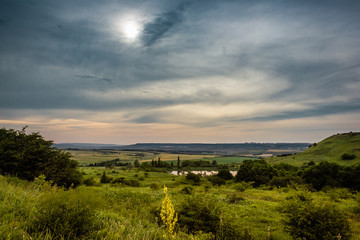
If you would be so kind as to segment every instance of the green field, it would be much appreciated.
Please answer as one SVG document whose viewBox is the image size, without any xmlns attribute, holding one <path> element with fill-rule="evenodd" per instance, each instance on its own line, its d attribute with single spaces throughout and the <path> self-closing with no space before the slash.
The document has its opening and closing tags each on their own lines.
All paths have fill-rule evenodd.
<svg viewBox="0 0 360 240">
<path fill-rule="evenodd" d="M 224 156 L 220 156 L 222 157 L 216 157 L 210 160 L 216 160 L 218 164 L 237 164 L 243 162 L 245 160 L 253 160 L 257 158 L 246 157 L 236 156 L 228 156 L 230 157 Z"/>
<path fill-rule="evenodd" d="M 274 164 L 282 162 L 299 166 L 304 163 L 312 161 L 317 162 L 325 161 L 334 162 L 341 165 L 348 166 L 358 163 L 360 163 L 360 133 L 346 133 L 334 135 L 325 139 L 320 142 L 313 145 L 308 149 L 304 152 L 284 157 L 274 157 L 266 159 L 268 162 Z M 342 154 L 355 154 L 355 159 L 351 160 L 342 160 Z"/>
<path fill-rule="evenodd" d="M 134 151 L 128 151 L 106 150 L 67 150 L 73 157 L 73 159 L 79 162 L 80 166 L 84 166 L 84 165 L 93 163 L 102 162 L 118 159 L 125 162 L 132 162 L 137 159 L 139 162 L 143 162 L 150 161 L 154 159 L 158 159 L 160 157 L 162 161 L 177 161 L 178 156 L 182 160 L 194 160 L 207 159 L 209 160 L 216 156 L 208 155 L 202 155 L 180 154 L 175 154 L 159 152 Z"/>
</svg>

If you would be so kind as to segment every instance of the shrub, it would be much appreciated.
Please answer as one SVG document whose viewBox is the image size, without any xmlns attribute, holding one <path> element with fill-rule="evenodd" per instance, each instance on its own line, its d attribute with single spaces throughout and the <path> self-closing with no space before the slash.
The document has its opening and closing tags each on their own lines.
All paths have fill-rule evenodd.
<svg viewBox="0 0 360 240">
<path fill-rule="evenodd" d="M 236 193 L 232 193 L 228 195 L 228 202 L 231 203 L 237 203 L 246 199 L 242 196 Z"/>
<path fill-rule="evenodd" d="M 191 194 L 193 193 L 193 188 L 190 186 L 186 186 L 180 190 L 181 193 L 190 195 Z"/>
<path fill-rule="evenodd" d="M 342 155 L 341 158 L 343 160 L 352 160 L 356 158 L 356 155 L 354 154 L 346 154 L 346 153 Z"/>
<path fill-rule="evenodd" d="M 285 223 L 286 225 L 286 229 L 294 238 L 298 238 L 310 240 L 322 240 L 335 239 L 339 233 L 343 238 L 346 239 L 350 236 L 350 230 L 349 223 L 346 216 L 339 210 L 335 206 L 328 203 L 316 203 L 304 196 L 300 196 L 289 200 L 284 204 L 283 209 L 287 216 Z"/>
<path fill-rule="evenodd" d="M 191 172 L 189 172 L 186 176 L 187 181 L 188 180 L 190 180 L 195 184 L 196 184 L 200 183 L 201 179 L 202 178 L 198 175 Z"/>
<path fill-rule="evenodd" d="M 90 178 L 86 178 L 83 180 L 83 184 L 87 186 L 94 186 L 96 183 L 93 177 L 88 177 Z"/>
<path fill-rule="evenodd" d="M 54 239 L 74 239 L 89 234 L 98 228 L 95 215 L 95 209 L 98 204 L 92 195 L 82 192 L 72 190 L 66 191 L 59 190 L 58 192 L 44 196 L 37 204 L 36 214 L 30 224 L 29 231 L 32 233 L 47 232 L 51 234 Z"/>
<path fill-rule="evenodd" d="M 112 179 L 111 182 L 111 183 L 115 184 L 130 185 L 129 181 L 127 180 L 123 177 L 119 177 L 119 178 Z"/>
<path fill-rule="evenodd" d="M 160 188 L 158 184 L 154 183 L 153 182 L 150 186 L 150 188 L 154 190 L 158 190 Z"/>
<path fill-rule="evenodd" d="M 234 178 L 230 171 L 228 169 L 225 169 L 221 170 L 215 175 L 225 180 L 230 180 Z"/>
<path fill-rule="evenodd" d="M 302 179 L 300 177 L 291 175 L 287 175 L 283 176 L 274 176 L 269 183 L 270 186 L 282 187 L 286 187 L 287 186 L 296 183 L 294 184 L 299 184 L 303 183 Z"/>
<path fill-rule="evenodd" d="M 222 178 L 221 178 L 218 176 L 209 176 L 208 179 L 214 186 L 217 185 L 219 186 L 224 185 L 226 184 L 226 180 Z"/>
<path fill-rule="evenodd" d="M 190 197 L 183 205 L 182 203 L 182 208 L 179 212 L 178 222 L 180 226 L 186 231 L 190 233 L 194 233 L 199 231 L 215 233 L 219 226 L 220 220 L 220 212 L 216 204 L 212 201 L 206 201 L 206 199 L 198 197 Z"/>
<path fill-rule="evenodd" d="M 182 203 L 182 208 L 179 212 L 179 217 L 178 222 L 180 226 L 185 232 L 192 233 L 196 233 L 200 232 L 211 233 L 216 237 L 211 239 L 221 240 L 225 239 L 230 240 L 236 240 L 240 239 L 245 240 L 252 240 L 253 238 L 251 234 L 247 231 L 238 226 L 234 226 L 233 219 L 224 219 L 222 215 L 222 209 L 220 209 L 216 202 L 195 196 L 196 197 L 190 197 L 183 205 Z"/>
<path fill-rule="evenodd" d="M 128 181 L 130 183 L 128 185 L 132 187 L 139 187 L 140 186 L 140 182 L 137 180 L 132 180 L 132 179 Z"/>
<path fill-rule="evenodd" d="M 236 183 L 234 187 L 237 191 L 243 192 L 247 189 L 248 189 L 252 188 L 253 184 L 253 182 L 238 182 L 240 183 Z"/>
<path fill-rule="evenodd" d="M 106 171 L 104 171 L 100 179 L 100 183 L 110 183 L 112 180 L 112 178 L 107 176 L 105 172 Z"/>
</svg>

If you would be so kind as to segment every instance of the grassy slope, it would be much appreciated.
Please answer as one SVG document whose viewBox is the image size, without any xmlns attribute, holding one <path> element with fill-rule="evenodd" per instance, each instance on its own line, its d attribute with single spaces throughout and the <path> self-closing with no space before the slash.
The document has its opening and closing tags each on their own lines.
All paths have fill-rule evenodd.
<svg viewBox="0 0 360 240">
<path fill-rule="evenodd" d="M 360 133 L 346 133 L 334 135 L 325 139 L 301 153 L 285 157 L 274 157 L 267 159 L 268 162 L 273 163 L 278 163 L 282 162 L 291 164 L 296 165 L 302 165 L 303 163 L 311 161 L 318 162 L 324 161 L 335 162 L 339 164 L 348 166 L 356 163 L 360 163 L 360 151 L 355 149 L 360 149 Z M 357 157 L 353 160 L 342 160 L 341 157 L 344 153 L 351 154 L 355 154 Z"/>
</svg>

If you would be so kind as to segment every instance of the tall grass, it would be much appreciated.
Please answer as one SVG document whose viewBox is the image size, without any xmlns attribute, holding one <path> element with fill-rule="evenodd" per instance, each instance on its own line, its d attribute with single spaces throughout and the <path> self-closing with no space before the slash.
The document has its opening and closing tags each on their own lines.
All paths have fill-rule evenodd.
<svg viewBox="0 0 360 240">
<path fill-rule="evenodd" d="M 304 193 L 304 189 L 294 186 L 286 188 L 270 189 L 254 189 L 249 185 L 228 181 L 226 185 L 219 187 L 213 186 L 203 178 L 198 186 L 191 185 L 192 192 L 186 192 L 182 189 L 191 183 L 182 176 L 175 177 L 169 174 L 161 173 L 148 173 L 116 169 L 117 173 L 113 173 L 111 169 L 108 174 L 129 179 L 136 179 L 143 177 L 140 187 L 132 187 L 115 184 L 105 184 L 89 187 L 81 187 L 74 190 L 65 191 L 58 188 L 21 180 L 13 177 L 0 176 L 0 239 L 97 239 L 162 239 L 167 231 L 162 223 L 159 215 L 162 201 L 164 197 L 162 187 L 166 185 L 176 212 L 181 212 L 190 198 L 199 199 L 206 205 L 215 206 L 219 221 L 218 236 L 223 236 L 224 231 L 240 232 L 249 239 L 267 239 L 270 232 L 271 239 L 286 240 L 292 238 L 285 228 L 285 215 L 279 211 L 283 202 L 293 195 Z M 360 239 L 360 221 L 359 217 L 360 197 L 350 191 L 342 189 L 327 189 L 320 192 L 306 192 L 314 202 L 330 202 L 347 215 L 349 222 L 353 240 Z M 212 239 L 215 233 L 198 232 L 188 233 L 185 228 L 178 226 L 175 239 Z M 97 182 L 101 178 L 91 171 L 88 176 L 93 176 Z M 50 224 L 57 221 L 62 224 L 61 228 Z M 159 188 L 150 187 L 155 183 Z"/>
</svg>

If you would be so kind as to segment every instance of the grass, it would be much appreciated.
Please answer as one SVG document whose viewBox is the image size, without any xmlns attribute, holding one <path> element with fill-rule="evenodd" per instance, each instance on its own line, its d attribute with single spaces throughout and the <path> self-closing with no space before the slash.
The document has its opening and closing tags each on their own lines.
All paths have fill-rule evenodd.
<svg viewBox="0 0 360 240">
<path fill-rule="evenodd" d="M 155 172 L 146 172 L 134 170 L 81 168 L 86 177 L 93 177 L 99 186 L 88 187 L 84 186 L 62 194 L 59 189 L 42 186 L 15 178 L 0 176 L 0 239 L 56 239 L 55 235 L 45 231 L 37 232 L 29 231 L 29 224 L 34 222 L 39 212 L 38 202 L 43 203 L 47 200 L 56 199 L 59 203 L 69 198 L 76 200 L 93 199 L 90 203 L 83 201 L 95 211 L 97 228 L 86 235 L 83 239 L 161 239 L 166 230 L 162 225 L 158 216 L 154 213 L 159 210 L 164 196 L 162 186 L 166 185 L 176 211 L 179 211 L 188 198 L 195 195 L 200 197 L 206 201 L 215 203 L 221 211 L 221 218 L 224 222 L 229 221 L 240 229 L 248 229 L 255 239 L 267 239 L 269 226 L 272 239 L 286 240 L 292 238 L 284 229 L 284 217 L 279 210 L 286 199 L 305 190 L 300 188 L 281 188 L 277 189 L 261 188 L 256 189 L 249 187 L 238 191 L 237 184 L 231 181 L 220 187 L 213 187 L 203 178 L 199 186 L 194 186 L 182 176 L 174 176 L 167 173 Z M 348 215 L 353 235 L 352 240 L 360 240 L 359 206 L 360 208 L 359 196 L 345 189 L 327 189 L 326 191 L 314 192 L 308 192 L 312 199 L 319 202 L 331 202 Z M 127 179 L 137 179 L 140 183 L 140 187 L 130 187 L 117 184 L 99 184 L 99 180 L 103 171 L 112 177 L 123 177 Z M 196 239 L 191 235 L 180 231 L 175 239 Z M 180 191 L 185 187 L 190 185 L 193 189 L 191 196 Z M 155 183 L 159 188 L 151 188 Z M 75 239 L 82 239 L 80 235 Z"/>
<path fill-rule="evenodd" d="M 360 133 L 347 133 L 341 134 L 334 135 L 325 139 L 318 143 L 313 145 L 308 149 L 303 152 L 296 154 L 284 157 L 274 157 L 266 159 L 268 162 L 274 164 L 282 162 L 299 166 L 306 162 L 312 161 L 317 162 L 325 161 L 334 162 L 341 165 L 345 166 L 349 166 L 360 162 Z M 344 154 L 353 154 L 357 157 L 353 160 L 342 160 L 341 156 Z"/>
</svg>

